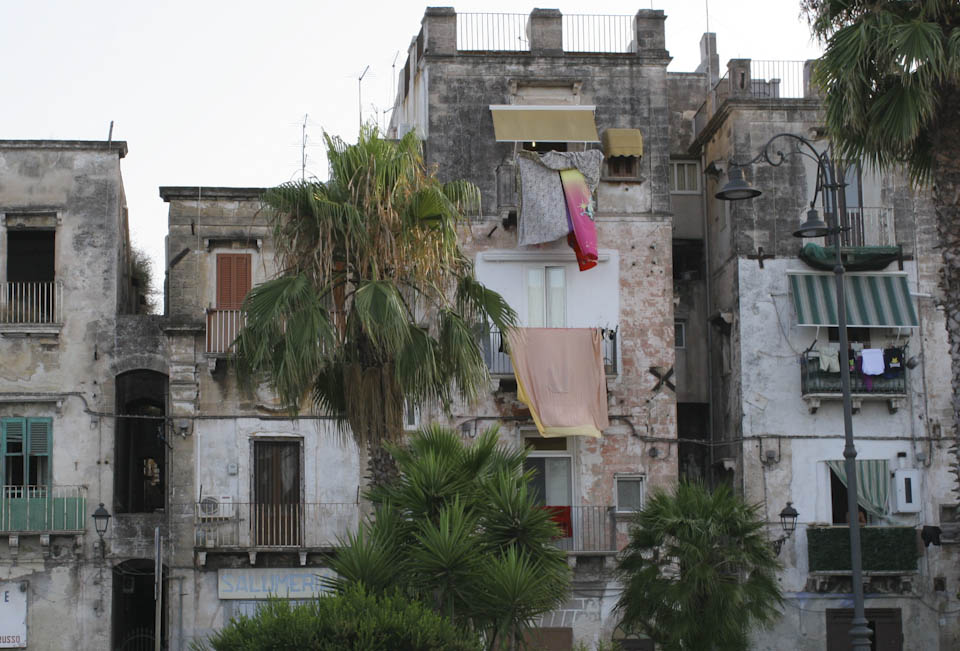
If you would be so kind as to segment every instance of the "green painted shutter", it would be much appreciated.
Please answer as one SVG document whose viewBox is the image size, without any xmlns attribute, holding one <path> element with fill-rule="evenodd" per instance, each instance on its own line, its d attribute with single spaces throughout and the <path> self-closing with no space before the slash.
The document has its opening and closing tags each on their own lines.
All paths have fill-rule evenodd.
<svg viewBox="0 0 960 651">
<path fill-rule="evenodd" d="M 28 472 L 27 481 L 28 485 L 46 486 L 50 485 L 50 474 L 52 443 L 52 418 L 34 418 L 28 420 L 28 434 L 26 452 L 29 458 L 27 466 Z"/>
</svg>

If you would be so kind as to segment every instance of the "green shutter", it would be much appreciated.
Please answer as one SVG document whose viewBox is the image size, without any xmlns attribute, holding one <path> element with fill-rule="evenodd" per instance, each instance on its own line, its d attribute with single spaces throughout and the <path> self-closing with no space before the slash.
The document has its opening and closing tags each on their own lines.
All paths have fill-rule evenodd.
<svg viewBox="0 0 960 651">
<path fill-rule="evenodd" d="M 28 470 L 33 476 L 27 476 L 28 485 L 41 485 L 45 486 L 50 484 L 50 462 L 52 443 L 52 418 L 34 418 L 28 420 L 28 435 L 26 452 L 29 457 Z M 34 460 L 37 456 L 43 458 Z"/>
</svg>

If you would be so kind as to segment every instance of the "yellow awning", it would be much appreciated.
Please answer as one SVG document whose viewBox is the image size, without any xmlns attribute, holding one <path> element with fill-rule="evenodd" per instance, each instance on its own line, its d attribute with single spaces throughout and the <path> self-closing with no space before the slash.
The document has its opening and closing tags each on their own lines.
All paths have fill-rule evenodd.
<svg viewBox="0 0 960 651">
<path fill-rule="evenodd" d="M 554 142 L 580 142 L 591 143 L 600 142 L 594 119 L 595 106 L 579 106 L 491 105 L 496 141 L 501 142 L 527 142 L 531 141 Z"/>
<path fill-rule="evenodd" d="M 613 128 L 604 130 L 602 141 L 604 155 L 607 157 L 622 156 L 631 156 L 642 157 L 643 153 L 643 139 L 640 129 Z"/>
</svg>

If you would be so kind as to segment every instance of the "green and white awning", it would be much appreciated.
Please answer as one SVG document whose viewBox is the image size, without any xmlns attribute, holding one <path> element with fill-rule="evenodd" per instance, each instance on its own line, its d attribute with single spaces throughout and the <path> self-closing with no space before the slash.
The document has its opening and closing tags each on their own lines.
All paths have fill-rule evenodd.
<svg viewBox="0 0 960 651">
<path fill-rule="evenodd" d="M 918 327 L 918 319 L 914 300 L 910 295 L 906 273 L 845 273 L 845 300 L 847 325 L 853 327 L 899 328 L 906 327 Z M 797 324 L 803 326 L 837 326 L 835 279 L 833 274 L 798 272 L 789 272 L 788 276 L 797 316 Z"/>
</svg>

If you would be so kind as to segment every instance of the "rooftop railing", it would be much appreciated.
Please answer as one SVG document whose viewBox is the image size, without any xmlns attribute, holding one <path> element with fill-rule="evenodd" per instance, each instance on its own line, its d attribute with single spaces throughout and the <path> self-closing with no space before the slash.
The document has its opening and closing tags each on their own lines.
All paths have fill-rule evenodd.
<svg viewBox="0 0 960 651">
<path fill-rule="evenodd" d="M 563 51 L 568 52 L 595 53 L 634 53 L 636 49 L 635 35 L 636 31 L 634 15 L 562 15 L 562 33 Z"/>
<path fill-rule="evenodd" d="M 526 29 L 528 15 L 508 13 L 457 13 L 457 47 L 458 51 L 529 51 L 530 47 Z"/>
</svg>

